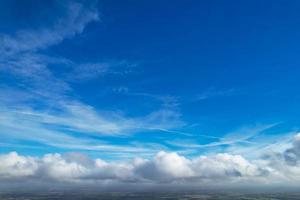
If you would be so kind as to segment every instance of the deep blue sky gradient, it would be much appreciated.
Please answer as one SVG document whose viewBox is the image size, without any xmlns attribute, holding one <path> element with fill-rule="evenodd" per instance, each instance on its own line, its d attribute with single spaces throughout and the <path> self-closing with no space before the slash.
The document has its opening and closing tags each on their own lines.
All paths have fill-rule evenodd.
<svg viewBox="0 0 300 200">
<path fill-rule="evenodd" d="M 69 78 L 70 66 L 52 63 L 47 66 L 55 77 L 68 83 L 72 89 L 64 94 L 69 98 L 90 106 L 99 112 L 120 113 L 128 118 L 142 118 L 152 112 L 161 108 L 170 109 L 179 114 L 182 125 L 172 127 L 169 131 L 182 131 L 191 135 L 162 132 L 158 130 L 137 130 L 125 136 L 117 136 L 88 134 L 80 130 L 62 130 L 65 134 L 80 138 L 96 139 L 115 145 L 137 146 L 142 145 L 174 151 L 190 149 L 177 147 L 167 142 L 172 141 L 183 141 L 200 144 L 211 144 L 215 139 L 200 136 L 201 134 L 221 138 L 246 127 L 251 128 L 267 124 L 277 124 L 263 133 L 264 139 L 298 130 L 300 122 L 300 87 L 299 83 L 300 71 L 300 22 L 300 1 L 198 1 L 194 0 L 182 1 L 109 1 L 87 2 L 87 7 L 95 7 L 101 20 L 87 24 L 83 32 L 64 39 L 57 44 L 34 51 L 40 54 L 54 58 L 62 58 L 70 60 L 74 63 L 109 63 L 116 71 L 87 80 Z M 64 16 L 64 10 L 57 1 L 0 1 L 0 33 L 7 35 L 13 35 L 20 30 L 37 30 L 50 27 Z M 0 128 L 0 134 L 3 133 L 1 152 L 16 150 L 30 154 L 40 154 L 52 152 L 83 151 L 79 149 L 67 149 L 35 141 L 11 138 L 4 128 Z M 28 83 L 2 69 L 0 76 L 1 95 L 14 99 L 15 97 L 5 92 L 19 88 L 29 88 Z M 206 148 L 197 148 L 185 153 L 191 156 L 217 151 L 225 151 L 229 144 Z M 35 110 L 55 110 L 55 106 L 50 106 L 43 99 L 25 104 Z M 1 106 L 14 110 L 19 108 L 13 103 L 1 102 Z M 101 153 L 104 158 L 114 157 L 109 153 Z M 165 105 L 165 98 L 170 98 L 171 105 Z M 93 156 L 98 153 L 94 151 L 85 151 Z M 61 128 L 55 126 L 47 129 L 54 130 Z M 38 152 L 34 148 L 42 147 Z"/>
</svg>

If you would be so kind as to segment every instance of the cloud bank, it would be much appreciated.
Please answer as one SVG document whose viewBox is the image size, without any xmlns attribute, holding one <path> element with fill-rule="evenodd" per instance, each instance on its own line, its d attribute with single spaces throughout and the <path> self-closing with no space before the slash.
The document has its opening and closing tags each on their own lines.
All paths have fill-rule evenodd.
<svg viewBox="0 0 300 200">
<path fill-rule="evenodd" d="M 300 133 L 294 137 L 291 147 L 282 152 L 265 155 L 257 160 L 248 160 L 239 155 L 232 155 L 227 153 L 196 157 L 191 159 L 180 155 L 174 152 L 169 152 L 159 151 L 152 159 L 137 158 L 127 161 L 122 162 L 118 161 L 108 162 L 102 159 L 92 159 L 82 154 L 77 153 L 57 154 L 47 154 L 41 157 L 22 156 L 15 152 L 0 155 L 0 179 L 2 184 L 8 181 L 19 181 L 26 180 L 48 182 L 46 181 L 68 184 L 117 184 L 126 183 L 142 185 L 143 184 L 167 184 L 181 186 L 192 184 L 202 186 L 208 186 L 213 185 L 226 186 L 230 185 L 234 186 L 243 184 L 252 185 L 268 185 L 270 186 L 278 184 L 296 185 L 300 183 L 300 159 L 299 155 L 300 151 Z"/>
</svg>

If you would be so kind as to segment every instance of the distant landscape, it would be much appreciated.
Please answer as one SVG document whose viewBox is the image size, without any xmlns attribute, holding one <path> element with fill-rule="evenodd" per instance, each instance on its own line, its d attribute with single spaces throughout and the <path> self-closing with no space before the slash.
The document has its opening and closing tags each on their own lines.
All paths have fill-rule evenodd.
<svg viewBox="0 0 300 200">
<path fill-rule="evenodd" d="M 300 193 L 279 193 L 269 194 L 265 193 L 259 194 L 240 194 L 234 193 L 230 194 L 224 193 L 216 194 L 210 193 L 204 194 L 190 193 L 178 193 L 180 194 L 172 193 L 117 193 L 95 194 L 80 194 L 76 193 L 72 194 L 57 193 L 53 193 L 36 194 L 0 194 L 0 200 L 54 200 L 84 200 L 82 199 L 91 200 L 300 200 Z"/>
</svg>

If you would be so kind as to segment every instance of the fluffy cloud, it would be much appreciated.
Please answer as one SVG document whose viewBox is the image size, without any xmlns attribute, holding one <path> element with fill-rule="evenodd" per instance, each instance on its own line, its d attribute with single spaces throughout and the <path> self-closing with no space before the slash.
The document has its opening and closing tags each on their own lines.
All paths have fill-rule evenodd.
<svg viewBox="0 0 300 200">
<path fill-rule="evenodd" d="M 300 161 L 300 133 L 295 136 L 295 137 L 291 148 L 287 149 L 284 153 L 284 157 L 286 162 L 290 165 L 298 165 Z"/>
<path fill-rule="evenodd" d="M 279 182 L 285 181 L 286 183 L 295 184 L 299 184 L 300 182 L 300 133 L 298 133 L 298 134 L 294 136 L 292 143 L 291 143 L 289 148 L 288 148 L 282 152 L 276 152 L 270 153 L 264 156 L 262 162 L 261 160 L 261 165 L 263 165 L 267 167 L 271 173 L 274 179 Z"/>
<path fill-rule="evenodd" d="M 263 159 L 250 161 L 239 155 L 223 154 L 218 154 L 206 156 L 201 156 L 191 159 L 185 157 L 173 152 L 159 152 L 151 159 L 136 158 L 129 161 L 118 161 L 108 162 L 98 158 L 92 159 L 80 153 L 56 154 L 47 154 L 40 158 L 20 155 L 15 152 L 0 155 L 0 180 L 20 180 L 45 181 L 50 180 L 59 183 L 78 183 L 82 184 L 91 183 L 101 183 L 109 181 L 120 184 L 123 183 L 146 184 L 144 183 L 159 184 L 165 183 L 172 184 L 213 184 L 217 183 L 222 185 L 241 183 L 253 184 L 254 183 L 268 183 L 264 180 L 268 180 L 271 183 L 292 183 L 300 180 L 299 163 L 295 159 L 299 152 L 299 133 L 295 138 L 290 148 L 281 153 L 278 153 L 266 156 Z M 285 158 L 290 155 L 294 160 L 291 164 L 290 157 Z"/>
<path fill-rule="evenodd" d="M 258 167 L 239 155 L 222 154 L 218 154 L 213 156 L 202 156 L 198 158 L 193 161 L 193 168 L 199 178 L 200 177 L 206 179 L 225 179 L 235 177 L 258 177 L 263 175 L 263 170 Z"/>
<path fill-rule="evenodd" d="M 8 181 L 11 183 L 17 180 L 18 185 L 24 181 L 34 183 L 49 184 L 47 183 L 64 184 L 70 186 L 82 185 L 87 186 L 100 185 L 102 186 L 107 184 L 116 189 L 120 185 L 126 186 L 129 190 L 149 184 L 153 186 L 164 185 L 171 185 L 173 186 L 194 184 L 207 185 L 215 183 L 221 184 L 238 182 L 243 178 L 257 178 L 263 175 L 257 166 L 251 164 L 242 157 L 223 154 L 207 157 L 201 157 L 194 159 L 189 159 L 175 153 L 159 152 L 152 159 L 148 160 L 138 158 L 125 162 L 107 162 L 101 159 L 91 159 L 83 155 L 79 154 L 74 155 L 48 154 L 40 158 L 27 157 L 19 155 L 15 152 L 0 156 L 0 162 L 6 164 L 0 168 L 0 184 Z"/>
<path fill-rule="evenodd" d="M 32 176 L 37 172 L 39 166 L 37 160 L 31 157 L 26 157 L 18 155 L 16 152 L 11 152 L 11 153 L 0 155 L 0 164 L 1 162 L 0 169 L 0 177 L 3 178 L 16 178 Z"/>
<path fill-rule="evenodd" d="M 142 177 L 146 179 L 152 180 L 167 181 L 173 180 L 179 178 L 185 178 L 193 176 L 193 172 L 191 168 L 191 162 L 190 160 L 178 155 L 177 153 L 167 153 L 162 151 L 158 153 L 157 153 L 155 157 L 151 160 L 147 160 L 142 163 L 135 169 L 137 173 L 138 174 Z"/>
</svg>

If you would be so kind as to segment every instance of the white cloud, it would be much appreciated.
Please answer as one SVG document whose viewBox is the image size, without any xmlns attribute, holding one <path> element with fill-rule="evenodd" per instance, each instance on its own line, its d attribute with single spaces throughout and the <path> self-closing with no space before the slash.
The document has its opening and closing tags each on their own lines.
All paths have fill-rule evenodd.
<svg viewBox="0 0 300 200">
<path fill-rule="evenodd" d="M 239 155 L 223 154 L 219 154 L 204 156 L 200 156 L 192 159 L 181 156 L 174 152 L 167 153 L 163 151 L 159 152 L 149 160 L 138 158 L 128 161 L 116 161 L 108 162 L 98 158 L 92 159 L 77 153 L 63 154 L 47 154 L 40 158 L 36 157 L 22 156 L 14 152 L 0 155 L 0 179 L 4 180 L 25 179 L 44 181 L 50 180 L 65 183 L 84 183 L 108 181 L 108 180 L 120 183 L 125 182 L 129 182 L 139 184 L 149 183 L 156 184 L 167 183 L 208 185 L 217 183 L 226 186 L 237 184 L 266 184 L 270 185 L 275 184 L 295 184 L 300 182 L 299 163 L 291 163 L 285 159 L 285 154 L 291 150 L 298 151 L 299 139 L 299 134 L 295 137 L 291 148 L 281 153 L 266 156 L 258 160 L 248 160 Z"/>
<path fill-rule="evenodd" d="M 258 177 L 262 175 L 262 173 L 258 167 L 239 155 L 231 155 L 226 153 L 224 154 L 219 154 L 212 156 L 202 156 L 198 158 L 193 161 L 193 167 L 199 177 L 204 177 L 202 178 L 209 179 L 214 178 L 218 179 L 237 178 Z"/>
<path fill-rule="evenodd" d="M 37 172 L 38 166 L 37 160 L 31 157 L 26 157 L 18 155 L 16 152 L 10 152 L 12 153 L 4 154 L 0 155 L 0 178 L 16 178 L 32 176 Z"/>
<path fill-rule="evenodd" d="M 181 126 L 184 122 L 181 122 L 179 113 L 175 111 L 164 109 L 152 112 L 148 115 L 142 117 L 130 118 L 115 112 L 111 112 L 107 111 L 102 113 L 97 111 L 92 107 L 75 101 L 64 101 L 55 103 L 55 110 L 49 109 L 37 110 L 27 106 L 15 106 L 15 108 L 10 108 L 6 106 L 2 106 L 0 101 L 0 106 L 2 123 L 0 125 L 2 128 L 4 134 L 17 136 L 12 132 L 18 132 L 14 130 L 22 130 L 23 134 L 19 134 L 20 137 L 30 138 L 32 134 L 37 139 L 48 135 L 49 142 L 53 141 L 58 132 L 57 127 L 62 129 L 75 131 L 91 135 L 99 134 L 104 135 L 124 135 L 137 132 L 142 130 L 163 129 Z M 65 134 L 61 132 L 62 136 Z"/>
<path fill-rule="evenodd" d="M 217 97 L 222 96 L 230 96 L 236 93 L 237 92 L 236 89 L 233 88 L 225 90 L 216 90 L 216 89 L 212 87 L 210 88 L 209 88 L 205 91 L 202 93 L 198 95 L 197 96 L 195 99 L 197 101 L 206 100 L 208 99 Z"/>
<path fill-rule="evenodd" d="M 75 2 L 69 2 L 65 4 L 59 4 L 65 7 L 65 15 L 59 20 L 51 27 L 47 27 L 36 30 L 19 30 L 14 36 L 6 35 L 1 35 L 0 38 L 1 47 L 0 50 L 2 54 L 11 55 L 21 52 L 31 51 L 35 51 L 40 49 L 44 49 L 48 47 L 59 43 L 65 39 L 73 36 L 82 32 L 87 24 L 94 20 L 98 20 L 98 12 L 94 9 L 86 7 L 82 4 Z"/>
<path fill-rule="evenodd" d="M 158 153 L 157 153 L 153 160 L 143 162 L 136 170 L 139 175 L 146 179 L 153 180 L 164 181 L 168 181 L 173 180 L 179 178 L 187 178 L 193 176 L 193 172 L 190 165 L 191 161 L 186 158 L 182 156 L 180 156 L 176 153 L 167 153 L 162 151 Z"/>
<path fill-rule="evenodd" d="M 267 130 L 272 128 L 278 124 L 279 123 L 275 123 L 273 124 L 269 124 L 249 126 L 244 126 L 240 128 L 221 137 L 218 137 L 209 135 L 197 134 L 198 137 L 210 138 L 211 139 L 215 140 L 215 141 L 205 144 L 199 144 L 195 141 L 183 140 L 178 140 L 168 141 L 167 143 L 173 146 L 180 147 L 178 148 L 193 149 L 199 149 L 215 147 L 222 146 L 228 146 L 227 149 L 231 148 L 232 152 L 236 147 L 235 151 L 241 150 L 243 148 L 237 149 L 238 145 L 241 145 L 248 144 L 252 147 L 256 145 L 252 140 L 256 137 L 257 138 L 262 133 Z M 184 135 L 190 135 L 187 133 L 183 132 L 179 132 L 177 133 L 182 133 Z M 168 131 L 171 132 L 178 132 L 176 131 Z M 265 142 L 264 145 L 266 145 Z"/>
<path fill-rule="evenodd" d="M 291 148 L 287 149 L 284 153 L 284 158 L 286 162 L 290 165 L 298 165 L 300 161 L 300 133 L 298 133 L 294 138 L 294 140 Z"/>
<path fill-rule="evenodd" d="M 106 110 L 101 111 L 74 98 L 76 95 L 68 81 L 57 75 L 51 69 L 50 65 L 53 64 L 73 66 L 69 70 L 70 79 L 81 80 L 94 78 L 107 72 L 112 73 L 128 73 L 127 65 L 130 69 L 135 66 L 125 61 L 115 62 L 112 63 L 114 69 L 110 69 L 110 63 L 95 63 L 81 64 L 77 65 L 70 60 L 63 58 L 50 57 L 39 53 L 39 50 L 49 48 L 50 46 L 57 45 L 65 39 L 73 37 L 78 34 L 80 34 L 89 23 L 98 19 L 98 12 L 95 6 L 87 5 L 90 3 L 82 4 L 75 2 L 59 3 L 65 12 L 51 27 L 46 27 L 34 30 L 20 30 L 14 35 L 4 35 L 0 36 L 1 47 L 0 48 L 0 73 L 4 71 L 4 75 L 11 74 L 16 78 L 16 83 L 9 82 L 4 87 L 0 87 L 1 92 L 0 99 L 1 122 L 0 127 L 3 135 L 17 139 L 38 141 L 45 144 L 62 146 L 61 141 L 67 140 L 72 142 L 63 145 L 69 147 L 74 146 L 83 148 L 99 149 L 110 146 L 97 143 L 92 145 L 80 142 L 80 140 L 66 134 L 66 131 L 76 131 L 82 134 L 121 135 L 132 133 L 142 130 L 149 130 L 153 127 L 158 128 L 168 128 L 182 125 L 178 111 L 168 108 L 164 108 L 155 110 L 147 115 L 133 118 L 130 118 L 123 114 Z M 127 70 L 122 70 L 125 66 Z"/>
<path fill-rule="evenodd" d="M 124 61 L 113 61 L 94 63 L 86 63 L 80 64 L 75 67 L 74 66 L 72 71 L 67 75 L 67 81 L 72 82 L 78 82 L 78 81 L 82 82 L 95 79 L 101 77 L 109 75 L 116 75 L 120 76 L 129 74 L 134 72 L 133 70 L 137 65 L 138 64 L 127 62 L 129 61 L 122 60 Z"/>
</svg>

